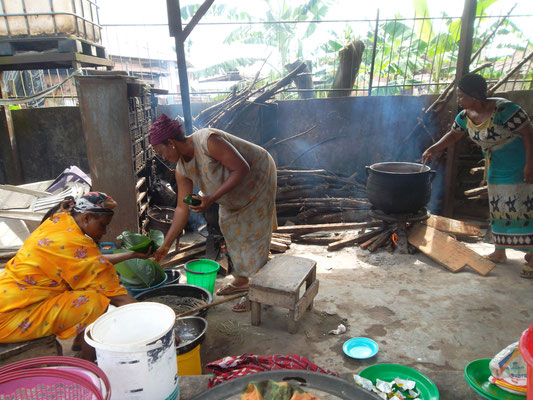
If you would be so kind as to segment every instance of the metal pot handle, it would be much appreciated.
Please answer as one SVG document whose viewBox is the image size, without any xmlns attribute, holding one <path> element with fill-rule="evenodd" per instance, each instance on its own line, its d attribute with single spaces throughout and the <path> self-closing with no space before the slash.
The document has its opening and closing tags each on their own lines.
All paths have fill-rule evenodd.
<svg viewBox="0 0 533 400">
<path fill-rule="evenodd" d="M 365 166 L 367 177 L 369 175 L 370 171 L 370 166 Z"/>
<path fill-rule="evenodd" d="M 436 175 L 437 171 L 433 170 L 431 170 L 429 171 L 430 175 L 430 181 L 431 183 L 434 179 Z"/>
</svg>

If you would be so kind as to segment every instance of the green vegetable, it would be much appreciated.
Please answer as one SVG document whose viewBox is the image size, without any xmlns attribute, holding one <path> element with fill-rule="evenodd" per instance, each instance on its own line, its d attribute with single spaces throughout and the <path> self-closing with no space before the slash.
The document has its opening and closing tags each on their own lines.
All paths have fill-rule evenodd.
<svg viewBox="0 0 533 400">
<path fill-rule="evenodd" d="M 151 247 L 153 252 L 158 249 L 162 245 L 164 240 L 164 236 L 162 232 L 158 230 L 150 230 L 149 236 L 145 236 L 134 232 L 129 231 L 125 231 L 120 234 L 117 238 L 121 243 L 121 247 L 124 249 L 135 251 L 143 253 L 147 253 Z"/>
<path fill-rule="evenodd" d="M 160 265 L 155 261 L 148 259 L 131 259 L 115 264 L 114 266 L 123 284 L 131 288 L 144 288 L 153 286 L 163 281 L 165 274 Z M 123 249 L 115 250 L 115 253 L 120 253 L 130 250 Z"/>
<path fill-rule="evenodd" d="M 193 194 L 190 194 L 183 199 L 183 202 L 190 205 L 197 206 L 201 204 L 201 200 L 197 199 L 193 197 Z"/>
</svg>

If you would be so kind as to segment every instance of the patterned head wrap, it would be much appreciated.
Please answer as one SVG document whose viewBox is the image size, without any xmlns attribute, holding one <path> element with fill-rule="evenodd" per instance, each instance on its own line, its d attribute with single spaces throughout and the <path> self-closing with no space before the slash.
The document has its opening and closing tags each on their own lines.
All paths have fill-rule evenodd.
<svg viewBox="0 0 533 400">
<path fill-rule="evenodd" d="M 458 84 L 458 88 L 465 93 L 470 96 L 477 99 L 487 99 L 487 83 L 485 79 L 481 76 L 473 73 L 469 73 L 464 75 Z"/>
<path fill-rule="evenodd" d="M 152 125 L 150 129 L 150 142 L 152 146 L 163 143 L 167 140 L 176 138 L 179 134 L 182 126 L 177 120 L 173 120 L 164 114 L 161 115 Z"/>
<path fill-rule="evenodd" d="M 113 215 L 114 213 L 112 209 L 116 206 L 116 202 L 112 198 L 106 194 L 101 192 L 90 192 L 85 194 L 76 200 L 72 210 L 79 213 L 87 213 L 108 214 Z"/>
</svg>

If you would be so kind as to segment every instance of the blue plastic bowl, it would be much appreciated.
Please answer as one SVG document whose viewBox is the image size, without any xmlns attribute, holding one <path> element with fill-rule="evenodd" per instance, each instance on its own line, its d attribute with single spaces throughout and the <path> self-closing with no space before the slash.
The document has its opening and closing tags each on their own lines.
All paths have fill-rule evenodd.
<svg viewBox="0 0 533 400">
<path fill-rule="evenodd" d="M 137 296 L 137 295 L 149 290 L 163 286 L 167 281 L 168 280 L 168 276 L 169 275 L 165 274 L 163 281 L 153 286 L 145 288 L 131 288 L 127 286 L 125 286 L 129 295 L 133 297 Z"/>
<path fill-rule="evenodd" d="M 346 355 L 352 358 L 359 359 L 366 359 L 374 356 L 378 352 L 379 348 L 378 344 L 373 340 L 368 338 L 362 337 L 358 337 L 350 339 L 343 344 L 343 350 Z"/>
</svg>

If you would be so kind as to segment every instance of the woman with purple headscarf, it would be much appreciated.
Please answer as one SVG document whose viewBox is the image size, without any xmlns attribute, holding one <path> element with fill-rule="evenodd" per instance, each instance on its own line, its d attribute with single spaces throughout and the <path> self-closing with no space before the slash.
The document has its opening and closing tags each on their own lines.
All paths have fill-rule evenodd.
<svg viewBox="0 0 533 400">
<path fill-rule="evenodd" d="M 220 130 L 209 128 L 199 130 L 187 137 L 178 121 L 172 120 L 163 113 L 152 126 L 150 133 L 151 143 L 157 153 L 168 161 L 177 163 L 175 174 L 178 187 L 178 199 L 172 224 L 165 238 L 163 246 L 155 252 L 155 259 L 159 260 L 167 254 L 171 244 L 184 228 L 191 212 L 204 212 L 215 202 L 219 204 L 219 221 L 234 268 L 234 279 L 218 291 L 217 295 L 226 295 L 248 291 L 248 279 L 253 275 L 267 262 L 272 232 L 277 226 L 275 207 L 276 183 L 277 179 L 275 163 L 269 153 L 259 146 Z M 195 196 L 202 202 L 196 206 L 189 206 L 181 200 L 193 193 L 193 185 L 201 190 L 203 196 Z M 243 312 L 246 308 L 240 303 L 232 309 Z"/>
</svg>

